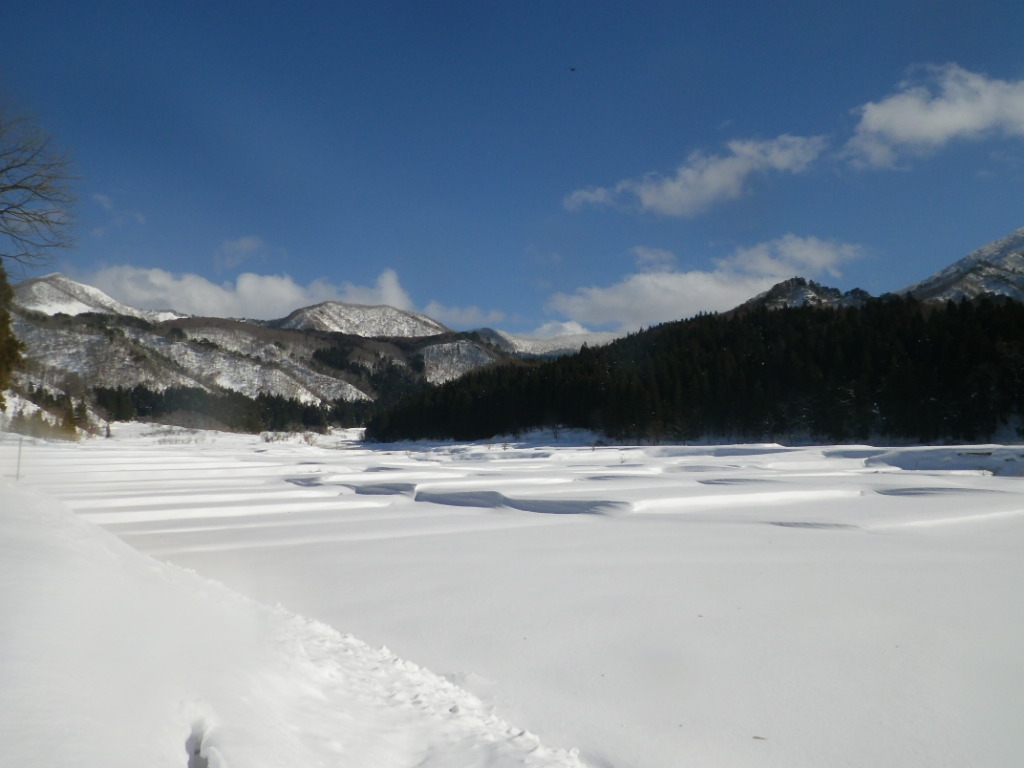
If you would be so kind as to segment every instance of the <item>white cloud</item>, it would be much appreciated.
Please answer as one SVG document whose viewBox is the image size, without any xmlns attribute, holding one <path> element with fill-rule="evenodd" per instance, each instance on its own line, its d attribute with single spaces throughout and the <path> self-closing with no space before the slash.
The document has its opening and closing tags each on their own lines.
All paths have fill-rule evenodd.
<svg viewBox="0 0 1024 768">
<path fill-rule="evenodd" d="M 839 265 L 861 257 L 861 249 L 856 245 L 826 241 L 813 237 L 800 237 L 790 233 L 780 238 L 748 248 L 741 248 L 729 257 L 718 262 L 721 268 L 752 274 L 759 274 L 774 278 L 785 279 L 794 275 L 815 276 L 827 274 L 833 277 L 840 277 Z"/>
<path fill-rule="evenodd" d="M 614 326 L 617 331 L 626 331 L 691 316 L 700 311 L 721 311 L 734 307 L 757 293 L 768 289 L 774 282 L 772 278 L 738 274 L 718 270 L 663 273 L 637 273 L 628 276 L 618 283 L 607 287 L 582 287 L 572 294 L 557 293 L 548 301 L 548 308 L 587 326 L 602 327 Z"/>
<path fill-rule="evenodd" d="M 870 102 L 858 108 L 860 119 L 854 136 L 847 144 L 845 154 L 854 164 L 871 167 L 895 167 L 902 152 L 927 153 L 957 139 L 980 139 L 991 135 L 1024 136 L 1024 81 L 1013 82 L 990 78 L 952 64 L 923 68 L 923 78 L 901 82 L 897 92 L 878 102 Z"/>
<path fill-rule="evenodd" d="M 559 293 L 549 298 L 548 309 L 566 316 L 572 322 L 594 327 L 613 327 L 621 332 L 692 316 L 701 311 L 724 311 L 732 308 L 786 278 L 798 275 L 813 278 L 825 274 L 839 276 L 838 265 L 861 255 L 859 246 L 788 234 L 781 238 L 737 251 L 727 258 L 717 261 L 714 270 L 677 271 L 666 269 L 633 273 L 614 285 L 583 287 L 571 294 Z"/>
<path fill-rule="evenodd" d="M 347 303 L 370 305 L 389 305 L 399 309 L 408 310 L 414 310 L 414 304 L 410 296 L 401 285 L 396 270 L 388 268 L 378 276 L 376 283 L 373 287 L 358 286 L 348 282 L 343 283 L 340 296 L 337 300 Z"/>
<path fill-rule="evenodd" d="M 586 334 L 591 332 L 588 328 L 575 321 L 555 321 L 544 324 L 527 334 L 528 337 L 545 339 L 563 336 Z"/>
<path fill-rule="evenodd" d="M 652 172 L 639 179 L 626 179 L 609 188 L 598 187 L 576 190 L 565 198 L 564 206 L 572 211 L 587 205 L 604 205 L 621 203 L 626 200 L 636 200 L 642 209 L 669 216 L 694 217 L 717 203 L 735 199 L 743 194 L 750 175 L 772 171 L 799 173 L 804 171 L 824 152 L 827 142 L 824 136 L 806 137 L 783 135 L 769 141 L 737 140 L 727 143 L 729 153 L 725 155 L 709 155 L 699 151 L 692 153 L 670 178 Z"/>
<path fill-rule="evenodd" d="M 104 268 L 82 279 L 127 305 L 147 309 L 172 309 L 185 313 L 203 316 L 272 319 L 283 317 L 295 309 L 327 301 L 367 305 L 388 305 L 405 310 L 416 310 L 413 300 L 401 283 L 395 269 L 384 269 L 371 287 L 344 282 L 340 287 L 321 278 L 304 285 L 298 284 L 289 275 L 262 275 L 250 272 L 240 274 L 235 280 L 216 283 L 196 274 L 174 274 L 161 269 L 145 269 L 124 265 Z M 422 312 L 451 327 L 462 329 L 493 325 L 505 319 L 504 314 L 496 311 L 486 311 L 474 306 L 465 308 L 449 307 L 432 300 Z M 257 237 L 252 246 L 262 246 Z"/>
<path fill-rule="evenodd" d="M 324 280 L 315 280 L 302 286 L 286 275 L 261 275 L 249 272 L 239 275 L 235 280 L 217 284 L 195 274 L 175 274 L 159 269 L 145 269 L 124 265 L 104 268 L 87 279 L 89 283 L 128 305 L 148 309 L 171 309 L 190 314 L 221 317 L 245 317 L 257 319 L 270 319 L 282 317 L 297 308 L 327 301 L 366 304 L 387 304 L 403 309 L 411 309 L 413 304 L 407 292 L 402 287 L 394 270 L 384 270 L 373 287 L 344 283 L 340 288 Z"/>
</svg>

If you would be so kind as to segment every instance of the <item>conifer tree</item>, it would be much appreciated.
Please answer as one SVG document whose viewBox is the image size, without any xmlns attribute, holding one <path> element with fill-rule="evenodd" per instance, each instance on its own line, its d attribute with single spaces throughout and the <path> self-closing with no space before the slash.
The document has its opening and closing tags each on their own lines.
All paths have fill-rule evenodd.
<svg viewBox="0 0 1024 768">
<path fill-rule="evenodd" d="M 15 368 L 21 363 L 23 345 L 15 336 L 12 328 L 9 307 L 13 298 L 13 293 L 1 263 L 0 266 L 0 411 L 6 407 L 4 392 L 9 386 L 11 376 Z"/>
</svg>

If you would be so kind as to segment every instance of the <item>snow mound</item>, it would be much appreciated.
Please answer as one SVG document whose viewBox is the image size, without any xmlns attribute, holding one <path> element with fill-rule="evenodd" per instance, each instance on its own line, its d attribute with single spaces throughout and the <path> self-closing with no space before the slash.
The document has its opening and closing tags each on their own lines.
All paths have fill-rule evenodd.
<svg viewBox="0 0 1024 768">
<path fill-rule="evenodd" d="M 510 727 L 468 692 L 427 670 L 319 623 L 256 603 L 194 573 L 153 560 L 70 513 L 61 504 L 4 483 L 3 493 L 0 624 L 5 650 L 0 656 L 0 716 L 5 765 L 65 766 L 253 768 L 290 765 L 433 766 L 581 766 L 575 752 L 545 748 L 533 734 Z"/>
</svg>

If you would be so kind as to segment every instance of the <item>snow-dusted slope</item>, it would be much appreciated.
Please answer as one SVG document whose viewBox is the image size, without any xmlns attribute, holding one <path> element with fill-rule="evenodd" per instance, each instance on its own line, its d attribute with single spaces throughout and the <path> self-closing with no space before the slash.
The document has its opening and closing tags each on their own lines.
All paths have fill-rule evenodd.
<svg viewBox="0 0 1024 768">
<path fill-rule="evenodd" d="M 59 273 L 53 274 L 27 280 L 14 286 L 15 305 L 24 309 L 50 315 L 61 313 L 73 316 L 88 312 L 94 312 L 140 318 L 154 323 L 184 317 L 181 313 L 170 311 L 141 310 L 121 303 L 96 288 L 76 282 Z"/>
<path fill-rule="evenodd" d="M 299 309 L 280 320 L 272 321 L 267 324 L 276 327 L 304 330 L 308 329 L 349 334 L 370 337 L 423 337 L 449 332 L 442 324 L 422 314 L 398 309 L 387 305 L 369 306 L 336 302 L 325 302 Z"/>
<path fill-rule="evenodd" d="M 903 289 L 897 293 L 912 295 L 920 300 L 939 301 L 968 299 L 987 294 L 1007 297 L 1024 301 L 1024 227 L 1007 237 L 986 245 L 929 278 Z"/>
<path fill-rule="evenodd" d="M 27 367 L 18 380 L 23 387 L 42 387 L 54 395 L 64 391 L 77 399 L 93 387 L 133 389 L 138 384 L 159 392 L 168 387 L 224 388 L 252 397 L 265 393 L 312 404 L 325 404 L 340 400 L 352 402 L 389 395 L 388 387 L 406 386 L 425 377 L 428 382 L 445 382 L 493 361 L 496 355 L 479 343 L 452 333 L 411 340 L 353 339 L 339 341 L 321 332 L 274 328 L 241 321 L 212 318 L 187 318 L 157 325 L 127 317 L 43 317 L 17 308 L 13 314 L 13 331 L 26 346 Z M 335 350 L 339 368 L 319 361 L 317 352 Z M 392 368 L 401 372 L 397 378 L 383 373 Z"/>
<path fill-rule="evenodd" d="M 131 388 L 140 384 L 155 390 L 171 387 L 221 387 L 253 397 L 261 393 L 274 394 L 308 403 L 367 400 L 367 395 L 345 380 L 319 373 L 300 361 L 301 348 L 296 356 L 271 343 L 258 343 L 250 337 L 244 353 L 211 341 L 199 333 L 195 341 L 173 339 L 162 333 L 129 326 L 99 329 L 86 326 L 52 327 L 15 316 L 14 332 L 26 345 L 26 357 L 30 364 L 26 376 L 29 382 L 52 389 L 62 389 L 73 379 L 90 387 Z"/>
<path fill-rule="evenodd" d="M 460 377 L 471 370 L 492 363 L 493 359 L 484 349 L 466 340 L 460 340 L 455 342 L 436 344 L 424 347 L 421 352 L 424 362 L 424 368 L 427 381 L 433 384 L 443 383 Z"/>
</svg>

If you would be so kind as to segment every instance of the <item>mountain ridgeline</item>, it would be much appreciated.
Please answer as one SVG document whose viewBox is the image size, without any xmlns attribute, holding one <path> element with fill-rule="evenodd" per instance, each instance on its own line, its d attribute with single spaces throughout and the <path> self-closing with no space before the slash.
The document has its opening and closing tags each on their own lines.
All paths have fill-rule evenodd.
<svg viewBox="0 0 1024 768">
<path fill-rule="evenodd" d="M 0 424 L 39 435 L 55 425 L 70 434 L 101 429 L 103 420 L 138 420 L 253 431 L 366 425 L 368 439 L 386 441 L 411 438 L 476 439 L 546 427 L 586 428 L 620 440 L 974 441 L 993 438 L 1024 421 L 1024 228 L 979 249 L 923 281 L 877 299 L 858 289 L 842 292 L 796 276 L 727 312 L 668 323 L 618 340 L 610 333 L 531 339 L 488 328 L 459 333 L 424 315 L 391 307 L 324 302 L 271 321 L 188 316 L 173 310 L 136 309 L 57 273 L 15 285 L 10 303 L 11 326 L 25 361 L 9 382 L 12 407 L 0 415 Z"/>
<path fill-rule="evenodd" d="M 546 340 L 525 339 L 489 329 L 459 333 L 424 315 L 387 306 L 371 306 L 326 302 L 294 311 L 280 320 L 262 321 L 190 316 L 171 310 L 141 310 L 121 303 L 97 289 L 54 274 L 17 284 L 10 299 L 13 332 L 24 353 L 23 364 L 10 383 L 14 406 L 6 414 L 0 410 L 0 424 L 31 434 L 68 437 L 80 430 L 99 431 L 104 421 L 135 420 L 248 431 L 275 431 L 361 425 L 374 410 L 388 407 L 408 395 L 509 356 L 547 356 L 578 350 L 585 340 L 601 341 L 602 335 Z"/>
<path fill-rule="evenodd" d="M 752 307 L 726 315 L 703 315 L 636 333 L 606 346 L 542 364 L 520 362 L 492 366 L 413 397 L 373 417 L 367 425 L 367 439 L 381 441 L 417 438 L 469 440 L 542 428 L 590 429 L 620 440 L 679 441 L 709 439 L 736 441 L 794 439 L 833 442 L 879 439 L 899 441 L 978 441 L 992 438 L 1003 426 L 1020 424 L 1024 406 L 1024 303 L 999 297 L 926 304 L 910 296 L 892 295 L 842 306 Z"/>
</svg>

